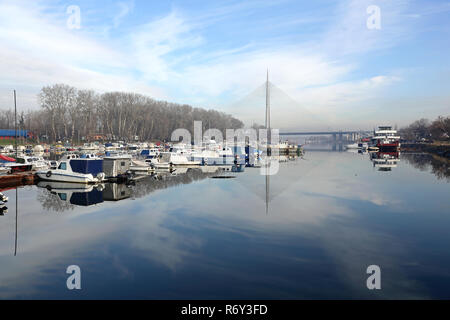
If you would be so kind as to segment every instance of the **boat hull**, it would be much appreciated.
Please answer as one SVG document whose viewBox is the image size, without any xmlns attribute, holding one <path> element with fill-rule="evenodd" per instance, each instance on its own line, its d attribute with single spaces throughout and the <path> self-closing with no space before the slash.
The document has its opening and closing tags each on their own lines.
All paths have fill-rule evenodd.
<svg viewBox="0 0 450 320">
<path fill-rule="evenodd" d="M 95 178 L 90 174 L 84 174 L 70 173 L 70 174 L 58 172 L 58 170 L 50 170 L 46 171 L 40 171 L 36 173 L 41 180 L 58 182 L 79 183 L 86 184 L 99 182 L 97 178 Z"/>
</svg>

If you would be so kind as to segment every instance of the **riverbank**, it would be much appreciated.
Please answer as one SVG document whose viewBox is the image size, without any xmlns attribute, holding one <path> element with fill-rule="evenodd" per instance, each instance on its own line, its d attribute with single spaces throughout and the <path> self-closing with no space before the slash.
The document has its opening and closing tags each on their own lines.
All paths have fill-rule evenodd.
<svg viewBox="0 0 450 320">
<path fill-rule="evenodd" d="M 450 159 L 450 144 L 442 143 L 402 143 L 401 148 L 402 151 L 411 152 L 424 152 L 436 155 L 445 158 Z"/>
</svg>

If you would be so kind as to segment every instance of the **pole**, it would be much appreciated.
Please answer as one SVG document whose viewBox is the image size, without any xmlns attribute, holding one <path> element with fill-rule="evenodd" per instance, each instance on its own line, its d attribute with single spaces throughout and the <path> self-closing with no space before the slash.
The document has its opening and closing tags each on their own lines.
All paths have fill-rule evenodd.
<svg viewBox="0 0 450 320">
<path fill-rule="evenodd" d="M 15 113 L 14 111 L 15 119 L 15 143 L 16 157 L 16 159 L 18 155 L 17 148 L 17 113 L 16 96 L 16 90 L 14 90 L 14 101 Z"/>
<path fill-rule="evenodd" d="M 270 114 L 270 97 L 269 78 L 269 73 L 267 68 L 266 90 L 266 119 L 265 124 L 267 131 L 268 139 L 267 144 L 270 145 L 271 143 L 271 133 Z"/>
<path fill-rule="evenodd" d="M 17 253 L 17 249 L 18 231 L 18 187 L 16 187 L 16 204 L 15 202 L 16 208 L 15 226 L 15 248 L 14 255 L 15 257 Z"/>
</svg>

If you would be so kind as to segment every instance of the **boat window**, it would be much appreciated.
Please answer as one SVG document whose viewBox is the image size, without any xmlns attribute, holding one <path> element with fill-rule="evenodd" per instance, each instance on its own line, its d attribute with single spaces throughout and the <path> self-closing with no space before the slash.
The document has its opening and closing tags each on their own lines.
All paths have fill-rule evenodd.
<svg viewBox="0 0 450 320">
<path fill-rule="evenodd" d="M 121 166 L 125 166 L 125 162 L 121 162 Z"/>
<path fill-rule="evenodd" d="M 67 169 L 67 166 L 65 162 L 63 162 L 59 165 L 58 169 L 65 170 Z"/>
<path fill-rule="evenodd" d="M 58 193 L 59 198 L 64 201 L 68 200 L 67 199 L 67 194 L 65 193 Z"/>
</svg>

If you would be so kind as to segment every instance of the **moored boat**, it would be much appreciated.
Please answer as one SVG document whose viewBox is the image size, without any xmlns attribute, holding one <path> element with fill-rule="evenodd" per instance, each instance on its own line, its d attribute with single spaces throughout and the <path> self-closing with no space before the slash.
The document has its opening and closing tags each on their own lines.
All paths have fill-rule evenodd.
<svg viewBox="0 0 450 320">
<path fill-rule="evenodd" d="M 398 136 L 397 131 L 390 126 L 379 126 L 378 130 L 375 131 L 371 139 L 371 146 L 379 148 L 379 150 L 383 151 L 396 151 L 400 146 L 400 136 Z"/>
<path fill-rule="evenodd" d="M 77 155 L 73 154 L 67 154 L 59 161 L 59 165 L 57 169 L 43 170 L 37 172 L 37 176 L 43 180 L 62 182 L 83 183 L 95 183 L 100 182 L 104 179 L 103 166 L 103 160 L 95 158 L 81 158 Z"/>
</svg>

